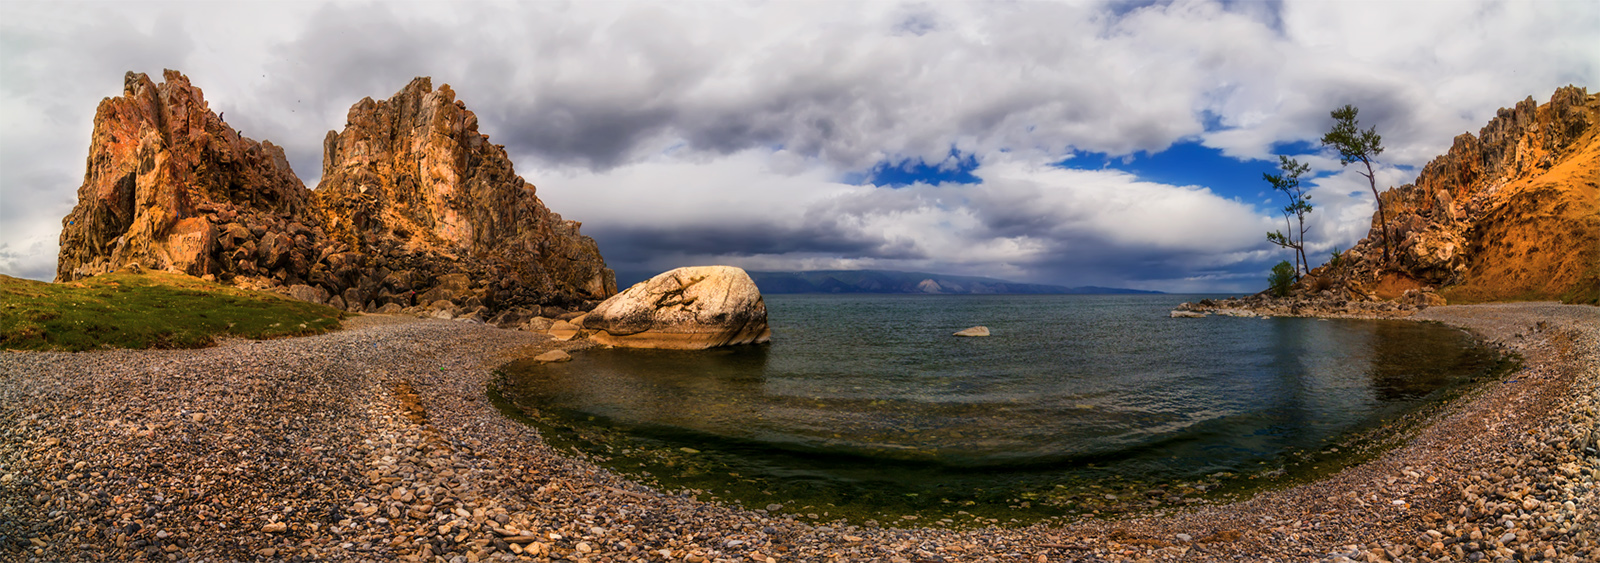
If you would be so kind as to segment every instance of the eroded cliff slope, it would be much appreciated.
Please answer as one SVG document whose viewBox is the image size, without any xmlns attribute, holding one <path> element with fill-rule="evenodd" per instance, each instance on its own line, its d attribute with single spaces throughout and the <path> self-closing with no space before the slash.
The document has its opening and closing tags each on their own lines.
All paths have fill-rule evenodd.
<svg viewBox="0 0 1600 563">
<path fill-rule="evenodd" d="M 1557 89 L 1548 103 L 1539 106 L 1532 97 L 1501 111 L 1476 135 L 1466 132 L 1456 138 L 1451 149 L 1425 166 L 1414 183 L 1383 192 L 1394 260 L 1382 263 L 1381 234 L 1375 213 L 1369 235 L 1334 263 L 1317 269 L 1296 288 L 1303 293 L 1331 286 L 1345 288 L 1350 298 L 1377 297 L 1386 299 L 1437 291 L 1454 302 L 1533 299 L 1552 299 L 1588 303 L 1600 302 L 1600 96 L 1572 86 Z"/>
</svg>

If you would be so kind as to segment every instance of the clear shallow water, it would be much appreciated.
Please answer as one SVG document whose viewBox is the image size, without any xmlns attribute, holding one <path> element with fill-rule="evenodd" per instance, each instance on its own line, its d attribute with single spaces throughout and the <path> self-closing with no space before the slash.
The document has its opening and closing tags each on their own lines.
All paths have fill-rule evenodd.
<svg viewBox="0 0 1600 563">
<path fill-rule="evenodd" d="M 599 455 L 614 468 L 759 507 L 770 502 L 850 515 L 974 512 L 1027 512 L 1035 517 L 1105 508 L 1106 491 L 1116 489 L 1175 502 L 1214 486 L 1217 472 L 1268 475 L 1357 431 L 1374 428 L 1495 367 L 1498 359 L 1455 328 L 1415 322 L 1237 318 L 1171 319 L 1165 314 L 1186 296 L 1016 296 L 768 295 L 773 344 L 706 351 L 590 350 L 563 364 L 514 363 L 505 368 L 504 394 L 543 426 L 551 440 Z M 950 333 L 979 323 L 991 328 L 991 338 L 957 338 Z"/>
</svg>

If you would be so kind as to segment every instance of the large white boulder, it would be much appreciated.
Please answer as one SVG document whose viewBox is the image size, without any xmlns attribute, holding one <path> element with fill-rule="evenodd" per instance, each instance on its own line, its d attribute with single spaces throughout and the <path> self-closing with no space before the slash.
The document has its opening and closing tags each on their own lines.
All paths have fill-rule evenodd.
<svg viewBox="0 0 1600 563">
<path fill-rule="evenodd" d="M 715 347 L 766 342 L 770 340 L 765 304 L 756 285 L 743 269 L 728 266 L 681 267 L 658 275 L 602 302 L 581 321 L 583 330 L 593 331 L 590 340 L 607 345 L 641 348 L 679 349 L 703 349 Z"/>
</svg>

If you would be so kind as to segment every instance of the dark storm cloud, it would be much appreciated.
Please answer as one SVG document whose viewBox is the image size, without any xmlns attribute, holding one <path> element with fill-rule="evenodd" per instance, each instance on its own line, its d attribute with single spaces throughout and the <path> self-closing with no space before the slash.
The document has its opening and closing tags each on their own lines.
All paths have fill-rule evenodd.
<svg viewBox="0 0 1600 563">
<path fill-rule="evenodd" d="M 1053 249 L 1026 263 L 1034 278 L 1073 285 L 1126 286 L 1140 288 L 1163 288 L 1170 291 L 1222 290 L 1251 291 L 1261 289 L 1267 270 L 1282 257 L 1272 254 L 1264 243 L 1253 250 L 1244 250 L 1240 260 L 1223 263 L 1183 250 L 1121 244 L 1089 233 L 1082 233 L 1074 238 L 1058 238 Z"/>
<path fill-rule="evenodd" d="M 838 225 L 804 225 L 793 228 L 774 228 L 770 225 L 706 226 L 679 228 L 632 228 L 624 225 L 593 230 L 592 235 L 601 245 L 609 262 L 624 264 L 645 262 L 663 253 L 680 253 L 689 255 L 740 256 L 795 254 L 821 254 L 892 259 L 908 259 L 923 258 L 922 254 L 902 241 L 894 242 L 872 234 L 839 230 Z"/>
<path fill-rule="evenodd" d="M 510 127 L 508 131 L 494 138 L 519 154 L 530 154 L 544 161 L 602 170 L 612 168 L 631 157 L 640 138 L 662 131 L 672 122 L 675 112 L 669 108 L 639 108 L 598 105 L 577 100 L 562 100 L 525 108 L 514 108 L 518 113 L 506 116 L 505 123 L 530 125 Z"/>
</svg>

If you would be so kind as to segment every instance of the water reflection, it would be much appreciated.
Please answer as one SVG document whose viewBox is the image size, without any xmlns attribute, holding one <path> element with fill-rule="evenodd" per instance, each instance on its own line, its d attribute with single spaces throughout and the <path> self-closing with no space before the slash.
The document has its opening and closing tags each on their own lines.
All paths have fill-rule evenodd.
<svg viewBox="0 0 1600 563">
<path fill-rule="evenodd" d="M 1423 328 L 1438 328 L 1416 323 L 1377 323 L 1372 327 L 1375 333 L 1372 348 L 1376 357 L 1369 370 L 1372 378 L 1372 388 L 1378 400 L 1385 402 L 1413 401 L 1427 396 L 1449 381 L 1452 374 L 1441 370 L 1415 369 L 1420 365 L 1426 365 L 1437 362 L 1446 365 L 1476 361 L 1485 355 L 1486 351 L 1462 348 L 1449 338 L 1450 332 Z"/>
</svg>

